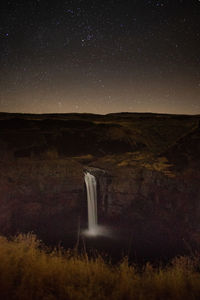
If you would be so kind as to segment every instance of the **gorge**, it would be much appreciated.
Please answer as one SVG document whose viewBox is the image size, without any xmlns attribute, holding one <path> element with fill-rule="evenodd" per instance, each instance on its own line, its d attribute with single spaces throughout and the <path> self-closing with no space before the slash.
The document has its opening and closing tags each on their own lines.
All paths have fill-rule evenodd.
<svg viewBox="0 0 200 300">
<path fill-rule="evenodd" d="M 76 242 L 78 226 L 84 230 L 88 228 L 88 218 L 87 193 L 84 174 L 88 172 L 96 178 L 98 217 L 98 225 L 109 228 L 128 243 L 132 241 L 131 248 L 139 254 L 146 251 L 159 252 L 170 256 L 175 252 L 181 253 L 188 250 L 188 244 L 195 248 L 200 246 L 200 228 L 199 224 L 200 212 L 200 188 L 199 184 L 200 176 L 200 141 L 199 116 L 192 116 L 148 114 L 133 114 L 127 113 L 105 115 L 75 114 L 41 115 L 7 114 L 1 112 L 0 120 L 0 233 L 6 235 L 13 235 L 19 232 L 34 232 L 48 244 L 56 244 L 63 241 L 73 247 Z"/>
</svg>

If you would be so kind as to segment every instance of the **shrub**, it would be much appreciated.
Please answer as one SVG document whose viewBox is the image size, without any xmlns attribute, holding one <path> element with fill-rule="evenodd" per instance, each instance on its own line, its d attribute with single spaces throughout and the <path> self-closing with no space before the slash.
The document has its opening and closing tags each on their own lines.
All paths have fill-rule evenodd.
<svg viewBox="0 0 200 300">
<path fill-rule="evenodd" d="M 171 263 L 164 267 L 154 267 L 148 263 L 142 269 L 135 265 L 130 265 L 126 257 L 122 262 L 117 265 L 107 264 L 101 256 L 97 256 L 89 259 L 86 253 L 79 255 L 74 251 L 60 249 L 50 250 L 46 247 L 32 234 L 23 235 L 21 234 L 10 240 L 4 237 L 0 237 L 0 299 L 37 300 L 35 299 L 53 300 L 57 299 L 78 300 L 90 299 L 103 300 L 107 299 L 111 300 L 148 299 L 199 299 L 200 289 L 199 259 L 197 256 L 192 258 L 186 257 L 175 258 Z"/>
</svg>

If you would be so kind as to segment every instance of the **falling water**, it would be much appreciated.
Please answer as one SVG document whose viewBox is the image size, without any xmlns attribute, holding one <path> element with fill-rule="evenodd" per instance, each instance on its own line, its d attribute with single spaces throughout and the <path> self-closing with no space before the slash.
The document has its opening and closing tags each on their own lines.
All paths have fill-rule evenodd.
<svg viewBox="0 0 200 300">
<path fill-rule="evenodd" d="M 85 175 L 85 180 L 87 192 L 88 213 L 88 233 L 92 235 L 96 235 L 97 227 L 97 195 L 96 180 L 95 176 L 94 176 L 88 172 L 86 172 Z"/>
</svg>

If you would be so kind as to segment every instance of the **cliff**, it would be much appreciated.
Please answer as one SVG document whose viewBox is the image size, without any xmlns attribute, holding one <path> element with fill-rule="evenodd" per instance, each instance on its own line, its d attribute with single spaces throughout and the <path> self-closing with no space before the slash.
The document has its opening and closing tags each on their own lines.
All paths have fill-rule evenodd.
<svg viewBox="0 0 200 300">
<path fill-rule="evenodd" d="M 84 179 L 84 170 L 88 170 L 96 176 L 98 183 L 98 207 L 99 223 L 108 225 L 123 235 L 124 229 L 134 235 L 135 243 L 149 245 L 158 245 L 164 247 L 184 247 L 184 243 L 192 242 L 198 248 L 200 241 L 199 223 L 200 213 L 200 170 L 200 143 L 199 116 L 187 116 L 144 114 L 112 114 L 103 116 L 86 114 L 32 115 L 5 114 L 1 113 L 0 119 L 0 233 L 8 235 L 21 232 L 33 231 L 48 240 L 60 240 L 76 231 L 79 225 L 82 229 L 87 226 L 87 206 Z"/>
</svg>

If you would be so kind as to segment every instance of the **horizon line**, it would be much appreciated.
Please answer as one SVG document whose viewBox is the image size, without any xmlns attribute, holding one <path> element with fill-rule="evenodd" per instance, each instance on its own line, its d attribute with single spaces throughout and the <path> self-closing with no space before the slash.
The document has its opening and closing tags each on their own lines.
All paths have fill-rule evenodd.
<svg viewBox="0 0 200 300">
<path fill-rule="evenodd" d="M 101 113 L 83 112 L 47 112 L 41 113 L 23 112 L 14 112 L 0 111 L 0 114 L 8 114 L 15 115 L 13 114 L 20 115 L 94 115 L 105 116 L 110 115 L 129 114 L 145 114 L 158 115 L 162 115 L 187 116 L 200 116 L 200 112 L 199 114 L 193 114 L 187 113 L 189 114 L 183 113 L 177 113 L 151 112 L 143 112 L 145 111 L 140 112 L 136 111 L 137 112 L 130 112 L 124 111 L 105 113 L 106 114 Z"/>
</svg>

